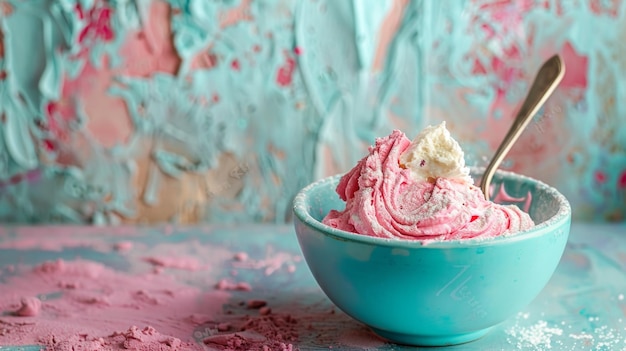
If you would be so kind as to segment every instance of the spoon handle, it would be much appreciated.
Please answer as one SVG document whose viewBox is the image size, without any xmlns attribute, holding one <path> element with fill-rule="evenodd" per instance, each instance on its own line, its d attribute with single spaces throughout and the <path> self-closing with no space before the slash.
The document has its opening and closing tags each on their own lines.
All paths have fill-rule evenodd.
<svg viewBox="0 0 626 351">
<path fill-rule="evenodd" d="M 481 182 L 480 187 L 487 200 L 489 200 L 489 187 L 495 172 L 512 146 L 537 112 L 556 88 L 564 76 L 565 71 L 565 67 L 561 58 L 558 54 L 553 56 L 543 64 L 538 72 L 525 100 L 521 106 L 511 127 L 487 167 L 483 175 Z"/>
</svg>

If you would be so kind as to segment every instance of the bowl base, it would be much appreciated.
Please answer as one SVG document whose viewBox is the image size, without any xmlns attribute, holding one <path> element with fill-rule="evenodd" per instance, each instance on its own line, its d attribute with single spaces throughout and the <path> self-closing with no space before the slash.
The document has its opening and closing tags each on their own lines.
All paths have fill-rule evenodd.
<svg viewBox="0 0 626 351">
<path fill-rule="evenodd" d="M 423 335 L 398 333 L 372 328 L 372 331 L 381 337 L 395 343 L 413 346 L 446 346 L 460 344 L 476 340 L 488 333 L 493 328 L 491 327 L 468 333 L 447 335 Z"/>
</svg>

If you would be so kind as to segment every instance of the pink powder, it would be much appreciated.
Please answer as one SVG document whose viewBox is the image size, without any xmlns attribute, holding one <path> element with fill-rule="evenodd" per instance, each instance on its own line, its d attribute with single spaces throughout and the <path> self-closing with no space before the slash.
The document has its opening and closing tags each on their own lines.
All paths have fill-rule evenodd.
<svg viewBox="0 0 626 351">
<path fill-rule="evenodd" d="M 255 300 L 248 300 L 246 304 L 248 308 L 254 309 L 258 309 L 267 305 L 267 302 L 263 300 L 253 299 Z"/>
<path fill-rule="evenodd" d="M 106 251 L 102 244 L 100 247 L 95 247 L 93 243 L 87 240 L 81 240 L 67 239 L 62 242 L 57 242 L 42 240 L 34 237 L 32 238 L 21 238 L 17 240 L 4 239 L 0 245 L 0 248 L 5 249 L 23 250 L 36 249 L 40 249 L 48 251 L 61 251 L 65 248 L 74 247 L 87 247 L 102 251 Z"/>
<path fill-rule="evenodd" d="M 230 323 L 221 323 L 217 325 L 217 329 L 219 332 L 223 332 L 228 331 L 231 327 Z"/>
<path fill-rule="evenodd" d="M 32 317 L 38 315 L 41 308 L 41 301 L 36 297 L 24 297 L 21 301 L 21 305 L 19 309 L 13 313 L 17 316 L 28 317 Z"/>
<path fill-rule="evenodd" d="M 133 236 L 137 235 L 141 232 L 131 227 L 108 227 L 104 229 L 100 227 L 45 226 L 40 227 L 25 227 L 3 228 L 0 232 L 2 239 L 0 243 L 0 248 L 6 249 L 23 250 L 35 250 L 58 251 L 69 248 L 87 248 L 101 252 L 110 252 L 112 247 L 114 250 L 131 248 L 127 245 L 133 246 L 130 241 L 122 241 L 113 245 L 100 240 L 104 234 L 109 238 L 113 238 L 121 236 Z"/>
<path fill-rule="evenodd" d="M 267 247 L 266 258 L 258 260 L 251 259 L 246 254 L 245 256 L 238 254 L 241 257 L 246 257 L 242 260 L 237 258 L 237 254 L 235 257 L 236 261 L 232 265 L 237 268 L 243 268 L 263 270 L 265 275 L 271 275 L 285 267 L 287 272 L 291 273 L 295 272 L 296 268 L 294 263 L 300 262 L 303 258 L 301 256 L 295 255 L 285 252 L 277 252 L 271 247 Z"/>
<path fill-rule="evenodd" d="M 194 271 L 199 270 L 201 267 L 199 263 L 196 259 L 187 257 L 180 257 L 176 258 L 172 257 L 145 257 L 143 260 L 157 267 L 169 268 L 173 268 L 185 270 Z"/>
<path fill-rule="evenodd" d="M 233 263 L 246 263 L 244 267 L 234 269 L 260 269 L 259 276 L 267 275 L 267 268 L 273 268 L 271 272 L 288 273 L 286 262 L 296 262 L 300 257 L 268 249 L 268 258 L 260 261 L 248 259 L 243 262 L 233 262 L 233 253 L 216 247 L 189 242 L 183 244 L 165 244 L 147 248 L 147 252 L 134 250 L 125 255 L 131 264 L 129 268 L 133 273 L 120 272 L 96 262 L 85 260 L 55 260 L 32 267 L 14 265 L 15 276 L 6 276 L 0 287 L 0 345 L 44 345 L 50 351 L 81 350 L 122 350 L 129 349 L 150 351 L 163 350 L 229 350 L 233 351 L 278 350 L 298 350 L 295 345 L 337 347 L 342 345 L 376 347 L 384 345 L 384 341 L 374 336 L 363 326 L 342 313 L 336 313 L 321 292 L 279 292 L 282 297 L 278 300 L 257 294 L 252 296 L 249 283 L 212 279 L 206 276 L 218 276 Z M 178 270 L 155 274 L 146 269 L 143 257 L 163 257 L 170 252 L 193 252 L 203 258 L 203 270 Z M 29 317 L 16 315 L 15 311 L 38 304 L 23 297 L 38 298 L 40 302 L 37 313 Z M 238 290 L 237 295 L 231 295 L 230 290 Z M 222 267 L 216 271 L 210 267 Z"/>
<path fill-rule="evenodd" d="M 246 261 L 248 258 L 248 254 L 244 252 L 239 252 L 234 255 L 234 259 L 241 262 Z"/>
<path fill-rule="evenodd" d="M 212 287 L 218 279 L 222 277 L 223 273 L 220 268 L 232 261 L 233 252 L 222 247 L 203 244 L 193 240 L 181 242 L 163 242 L 153 245 L 134 242 L 134 249 L 124 253 L 124 258 L 130 265 L 126 270 L 132 272 L 145 272 L 147 268 L 146 263 L 150 264 L 152 272 L 172 274 L 177 279 L 183 279 L 189 284 L 195 286 L 208 283 L 208 287 Z"/>
<path fill-rule="evenodd" d="M 150 274 L 127 274 L 115 271 L 96 262 L 82 260 L 70 261 L 59 260 L 44 263 L 33 268 L 17 267 L 17 276 L 8 277 L 0 287 L 0 325 L 9 332 L 0 333 L 0 345 L 46 344 L 50 350 L 70 350 L 72 345 L 82 345 L 84 349 L 105 350 L 117 350 L 130 345 L 136 350 L 187 350 L 202 349 L 191 347 L 193 340 L 191 331 L 198 325 L 198 320 L 189 317 L 199 312 L 209 316 L 219 315 L 223 304 L 231 297 L 221 290 L 203 294 L 200 289 L 176 282 L 171 276 Z M 40 308 L 35 317 L 20 317 L 3 311 L 27 310 L 34 311 L 37 304 L 31 300 L 22 300 L 22 296 L 39 296 Z M 149 322 L 151 327 L 147 329 L 128 328 L 132 326 L 146 326 Z M 131 345 L 140 343 L 144 346 L 138 347 Z"/>
<path fill-rule="evenodd" d="M 63 340 L 58 340 L 53 334 L 41 340 L 43 344 L 47 347 L 46 351 L 64 351 L 87 350 L 93 351 L 118 350 L 156 351 L 197 350 L 203 350 L 199 345 L 189 342 L 183 342 L 177 338 L 160 334 L 153 328 L 148 326 L 142 329 L 132 326 L 127 331 L 121 332 L 115 332 L 105 337 L 95 337 L 84 334 L 77 334 Z"/>
<path fill-rule="evenodd" d="M 122 241 L 120 242 L 119 242 L 114 245 L 114 249 L 117 251 L 127 251 L 133 248 L 133 243 L 128 241 Z"/>
<path fill-rule="evenodd" d="M 370 331 L 366 329 L 349 329 L 344 332 L 339 336 L 338 341 L 340 344 L 353 346 L 356 347 L 368 349 L 372 347 L 373 340 L 377 340 L 378 337 Z M 379 340 L 380 346 L 385 343 Z"/>
<path fill-rule="evenodd" d="M 251 291 L 252 289 L 250 285 L 248 283 L 244 282 L 233 282 L 225 279 L 221 279 L 216 285 L 215 288 L 219 290 L 232 290 L 247 291 Z"/>
<path fill-rule="evenodd" d="M 297 306 L 284 306 L 279 308 L 277 313 L 269 313 L 269 307 L 265 306 L 260 309 L 258 315 L 248 315 L 244 305 L 240 311 L 234 305 L 231 314 L 222 317 L 228 320 L 228 331 L 219 330 L 221 324 L 207 323 L 203 340 L 206 345 L 218 350 L 239 351 L 264 350 L 298 350 L 297 344 L 328 348 L 339 348 L 343 346 L 357 347 L 367 349 L 375 349 L 385 345 L 385 341 L 376 336 L 365 327 L 341 313 L 335 313 L 334 309 L 325 309 Z M 263 308 L 268 309 L 264 314 Z"/>
<path fill-rule="evenodd" d="M 298 323 L 296 319 L 288 314 L 277 315 L 246 317 L 231 323 L 233 329 L 238 331 L 222 334 L 218 334 L 207 336 L 203 341 L 205 344 L 216 348 L 220 350 L 243 351 L 256 350 L 264 350 L 264 348 L 271 350 L 292 350 L 296 349 L 293 345 L 298 339 Z"/>
</svg>

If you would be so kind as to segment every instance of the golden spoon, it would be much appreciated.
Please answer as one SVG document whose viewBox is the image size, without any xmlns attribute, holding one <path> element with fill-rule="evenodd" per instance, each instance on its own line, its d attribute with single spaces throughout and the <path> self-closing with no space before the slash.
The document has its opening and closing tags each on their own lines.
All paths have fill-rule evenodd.
<svg viewBox="0 0 626 351">
<path fill-rule="evenodd" d="M 564 76 L 565 71 L 565 67 L 561 58 L 558 54 L 553 56 L 543 64 L 538 72 L 525 100 L 521 106 L 511 127 L 486 168 L 481 181 L 480 187 L 487 200 L 489 200 L 489 187 L 495 172 L 512 146 L 537 112 L 556 88 Z"/>
</svg>

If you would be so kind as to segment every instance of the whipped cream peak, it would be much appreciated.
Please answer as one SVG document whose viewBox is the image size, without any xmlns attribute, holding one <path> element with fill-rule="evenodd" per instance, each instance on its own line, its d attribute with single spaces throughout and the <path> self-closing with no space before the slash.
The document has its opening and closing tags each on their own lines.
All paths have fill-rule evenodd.
<svg viewBox="0 0 626 351">
<path fill-rule="evenodd" d="M 417 181 L 423 181 L 434 180 L 438 178 L 445 178 L 469 184 L 473 184 L 469 168 L 465 166 L 464 154 L 460 146 L 447 129 L 445 121 L 435 126 L 428 126 L 416 136 L 409 146 L 400 156 L 399 161 L 402 168 L 410 169 L 412 178 Z"/>
</svg>

